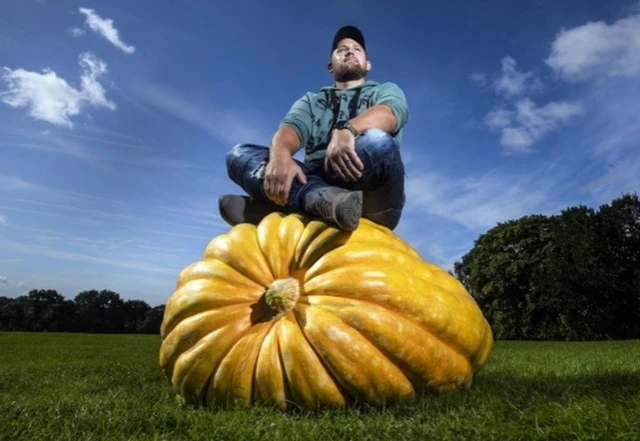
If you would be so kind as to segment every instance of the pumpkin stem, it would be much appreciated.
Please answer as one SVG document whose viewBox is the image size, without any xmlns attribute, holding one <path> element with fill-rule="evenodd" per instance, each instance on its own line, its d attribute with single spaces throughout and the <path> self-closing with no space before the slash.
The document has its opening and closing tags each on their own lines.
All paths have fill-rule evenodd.
<svg viewBox="0 0 640 441">
<path fill-rule="evenodd" d="M 284 279 L 276 279 L 268 288 L 265 295 L 265 300 L 274 315 L 273 319 L 277 319 L 283 316 L 294 307 L 300 296 L 300 286 L 298 280 L 294 278 L 288 278 Z"/>
</svg>

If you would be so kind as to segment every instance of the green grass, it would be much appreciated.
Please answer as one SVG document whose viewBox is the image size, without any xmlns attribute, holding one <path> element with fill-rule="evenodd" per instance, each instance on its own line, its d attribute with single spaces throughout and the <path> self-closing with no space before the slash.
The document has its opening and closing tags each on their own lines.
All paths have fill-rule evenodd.
<svg viewBox="0 0 640 441">
<path fill-rule="evenodd" d="M 273 439 L 344 440 L 386 439 L 391 440 L 640 440 L 640 341 L 577 343 L 531 342 L 496 342 L 488 364 L 476 377 L 471 390 L 453 395 L 425 395 L 413 402 L 381 409 L 330 411 L 320 413 L 282 412 L 264 407 L 241 410 L 217 411 L 179 406 L 157 364 L 158 336 L 0 333 L 0 440 L 15 441 L 74 440 L 269 440 Z"/>
</svg>

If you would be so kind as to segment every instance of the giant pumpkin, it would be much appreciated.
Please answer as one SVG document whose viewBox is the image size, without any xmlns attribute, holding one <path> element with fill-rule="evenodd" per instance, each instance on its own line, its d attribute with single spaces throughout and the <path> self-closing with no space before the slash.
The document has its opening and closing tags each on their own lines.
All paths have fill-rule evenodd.
<svg viewBox="0 0 640 441">
<path fill-rule="evenodd" d="M 179 275 L 176 290 L 168 300 L 161 328 L 160 366 L 179 397 L 187 403 L 224 407 L 237 404 L 263 403 L 312 409 L 330 406 L 344 407 L 357 403 L 379 404 L 412 398 L 422 391 L 450 391 L 469 387 L 475 372 L 485 364 L 493 342 L 492 332 L 476 303 L 460 282 L 439 267 L 423 261 L 416 251 L 390 230 L 364 218 L 355 232 L 344 232 L 324 222 L 296 214 L 288 215 L 273 212 L 258 225 L 240 224 L 209 242 L 202 259 L 186 267 Z"/>
</svg>

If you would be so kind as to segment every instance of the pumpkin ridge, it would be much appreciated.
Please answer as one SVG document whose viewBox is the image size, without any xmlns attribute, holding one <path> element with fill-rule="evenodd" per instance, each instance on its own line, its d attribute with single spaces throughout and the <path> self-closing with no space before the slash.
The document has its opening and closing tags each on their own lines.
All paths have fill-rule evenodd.
<svg viewBox="0 0 640 441">
<path fill-rule="evenodd" d="M 236 305 L 232 305 L 222 309 L 229 309 L 229 314 L 220 321 L 218 327 L 212 327 L 210 331 L 200 336 L 197 341 L 190 346 L 179 352 L 179 343 L 174 349 L 177 353 L 172 352 L 162 365 L 169 365 L 173 368 L 180 357 L 196 349 L 201 345 L 206 343 L 207 337 L 213 333 L 227 326 L 232 322 L 242 317 L 246 312 L 244 311 Z M 200 318 L 219 312 L 219 310 L 204 310 L 187 318 L 196 321 Z M 175 328 L 163 339 L 165 342 L 169 340 Z M 176 327 L 184 323 L 186 319 L 182 319 Z M 162 350 L 161 355 L 166 354 Z M 179 331 L 184 332 L 181 328 Z M 162 345 L 166 348 L 166 344 Z"/>
<path fill-rule="evenodd" d="M 411 381 L 411 377 L 399 366 L 394 362 L 391 359 L 384 350 L 379 347 L 371 340 L 364 334 L 359 330 L 343 320 L 343 319 L 325 308 L 321 308 L 321 305 L 310 305 L 310 307 L 316 307 L 320 306 L 320 309 L 323 309 L 326 314 L 330 314 L 332 316 L 346 327 L 350 329 L 368 343 L 383 356 L 388 359 L 390 363 L 398 368 L 407 381 L 413 385 L 413 381 Z M 390 311 L 386 307 L 385 310 Z"/>
<path fill-rule="evenodd" d="M 271 332 L 277 322 L 275 321 L 269 321 L 267 330 L 264 334 L 260 343 L 254 359 L 252 364 L 252 370 L 250 382 L 251 386 L 251 391 L 249 395 L 249 402 L 253 399 L 256 393 L 256 383 L 257 381 L 256 376 L 260 354 L 263 349 L 267 335 Z"/>
<path fill-rule="evenodd" d="M 195 280 L 217 280 L 222 278 L 232 281 L 237 284 L 242 284 L 248 287 L 260 287 L 261 285 L 249 277 L 239 271 L 227 263 L 217 258 L 203 256 L 201 259 L 194 261 L 185 267 L 179 274 L 174 291 L 176 291 L 183 287 L 185 284 Z M 215 268 L 218 266 L 222 266 L 222 268 Z M 225 277 L 220 276 L 224 273 Z M 205 270 L 209 270 L 207 273 Z"/>
<path fill-rule="evenodd" d="M 287 405 L 289 395 L 288 386 L 280 351 L 279 336 L 279 329 L 281 325 L 280 320 L 273 322 L 273 325 L 266 334 L 263 342 L 257 356 L 254 377 L 254 384 L 259 384 L 259 374 L 258 369 L 265 364 L 260 361 L 269 355 L 266 350 L 276 351 L 270 355 L 275 355 L 275 362 L 272 358 L 266 361 L 267 368 L 272 363 L 277 367 L 269 369 L 271 375 L 275 375 L 274 371 L 279 373 L 279 379 L 282 380 L 280 391 L 277 384 L 272 390 L 266 392 L 271 392 L 271 396 L 267 393 L 264 397 L 260 390 L 264 389 L 260 387 L 254 387 L 252 391 L 252 399 L 257 402 L 260 401 L 267 403 L 275 402 L 273 403 L 281 408 Z M 279 396 L 277 395 L 279 391 L 282 393 L 282 402 L 278 400 Z M 269 340 L 271 345 L 266 345 Z M 274 386 L 272 382 L 270 386 Z M 276 395 L 272 395 L 275 391 Z"/>
<path fill-rule="evenodd" d="M 173 370 L 174 372 L 170 380 L 173 386 L 180 391 L 184 391 L 185 387 L 185 383 L 189 380 L 189 375 L 193 369 L 186 369 L 187 372 L 181 372 L 182 379 L 178 383 L 178 378 L 176 378 L 176 371 L 175 367 L 178 363 L 180 358 L 185 356 L 187 352 L 180 354 L 180 356 L 173 365 Z M 217 363 L 210 370 L 212 371 L 208 375 L 216 371 L 221 362 L 226 356 L 227 352 L 237 343 L 232 343 L 227 346 L 227 350 L 219 358 Z M 242 338 L 251 328 L 249 325 L 246 329 L 238 334 L 238 339 Z M 218 329 L 218 331 L 225 330 L 233 324 L 233 320 L 224 327 Z M 202 343 L 203 338 L 200 342 L 199 347 L 212 342 Z M 206 336 L 208 337 L 213 333 L 210 333 Z M 199 396 L 202 396 L 202 390 Z M 195 348 L 191 348 L 189 352 Z M 185 369 L 180 369 L 184 371 Z"/>
<path fill-rule="evenodd" d="M 290 272 L 292 276 L 303 279 L 304 275 L 312 265 L 326 253 L 345 244 L 352 233 L 342 230 L 319 220 L 310 218 L 306 223 L 293 251 L 293 255 L 291 261 Z"/>
<path fill-rule="evenodd" d="M 470 358 L 456 350 L 454 346 L 440 338 L 435 334 L 420 323 L 400 311 L 390 309 L 376 302 L 357 299 L 351 299 L 338 296 L 333 296 L 350 301 L 356 304 L 361 303 L 372 305 L 381 309 L 391 317 L 396 317 L 425 332 L 435 342 L 436 346 L 440 346 L 446 351 L 451 351 L 461 359 L 467 366 L 472 367 Z M 327 313 L 331 314 L 339 320 L 346 326 L 352 329 L 359 334 L 374 347 L 378 350 L 395 365 L 399 368 L 416 389 L 416 383 L 423 383 L 422 378 L 418 378 L 413 372 L 407 373 L 406 368 L 402 366 L 409 362 L 402 359 L 383 347 L 378 346 L 376 342 L 367 337 L 364 333 L 327 308 L 321 303 L 312 303 L 310 306 L 322 309 Z M 313 296 L 316 297 L 333 297 L 331 296 Z M 414 377 L 417 381 L 412 380 Z M 396 362 L 397 359 L 400 363 Z"/>
<path fill-rule="evenodd" d="M 211 240 L 205 249 L 204 260 L 215 259 L 228 265 L 247 278 L 260 285 L 265 285 L 271 282 L 274 278 L 271 269 L 260 248 L 260 244 L 256 232 L 256 226 L 248 223 L 234 225 L 227 233 L 222 234 Z M 255 251 L 261 250 L 253 254 L 248 254 L 251 250 Z M 251 262 L 250 266 L 247 262 Z"/>
<path fill-rule="evenodd" d="M 294 400 L 292 399 L 291 388 L 284 364 L 283 356 L 280 342 L 279 331 L 279 327 L 276 330 L 276 343 L 278 350 L 278 359 L 283 378 L 283 391 L 285 398 L 285 405 L 296 404 Z"/>
<path fill-rule="evenodd" d="M 425 323 L 415 321 L 410 315 L 402 311 L 388 308 L 390 307 L 374 300 L 346 297 L 332 294 L 328 293 L 312 295 L 307 295 L 307 297 L 320 297 L 324 296 L 329 297 L 334 297 L 342 299 L 346 299 L 370 304 L 378 306 L 382 308 L 386 311 L 413 323 L 432 337 L 439 343 L 449 347 L 458 355 L 468 360 L 470 359 L 464 355 L 462 348 L 458 347 L 457 341 L 447 341 L 436 334 L 433 330 L 428 328 Z M 312 304 L 312 303 L 308 301 L 304 302 L 310 306 L 317 307 L 321 307 L 321 305 Z M 479 353 L 479 350 L 474 351 Z"/>
<path fill-rule="evenodd" d="M 351 384 L 341 375 L 337 372 L 334 372 L 329 362 L 325 360 L 319 351 L 309 339 L 301 326 L 302 333 L 305 337 L 321 362 L 334 381 L 345 398 L 349 398 L 349 403 L 354 403 L 360 398 L 366 400 L 366 392 L 359 390 L 356 384 Z M 322 311 L 323 313 L 344 325 L 364 340 L 374 351 L 378 351 L 379 355 L 384 355 L 373 343 L 356 329 L 345 323 L 337 316 L 330 311 L 324 309 L 318 308 L 313 304 L 302 309 L 297 310 L 297 314 L 306 314 L 307 310 L 315 308 Z M 387 360 L 390 367 L 397 369 L 407 382 L 412 388 L 412 393 L 414 392 L 412 383 L 402 370 L 391 361 Z M 362 366 L 358 366 L 357 374 L 363 374 Z"/>
<path fill-rule="evenodd" d="M 346 268 L 350 266 L 356 266 L 371 263 L 371 258 L 380 256 L 382 251 L 392 256 L 397 260 L 397 254 L 400 254 L 412 263 L 420 263 L 419 259 L 402 249 L 397 247 L 390 243 L 380 243 L 370 242 L 375 248 L 373 249 L 359 246 L 365 242 L 358 240 L 352 241 L 348 241 L 342 246 L 330 250 L 323 255 L 312 265 L 308 269 L 303 276 L 305 282 L 334 270 Z M 348 258 L 350 253 L 356 253 L 360 255 L 368 255 L 369 259 L 361 257 L 362 261 L 352 261 Z M 387 264 L 386 259 L 377 259 L 375 263 L 383 264 Z M 338 253 L 346 253 L 342 255 Z M 337 265 L 336 261 L 340 262 Z"/>
<path fill-rule="evenodd" d="M 275 322 L 265 322 L 263 321 L 250 326 L 230 347 L 223 357 L 220 358 L 220 361 L 215 369 L 213 380 L 214 385 L 211 387 L 214 388 L 216 379 L 215 377 L 218 373 L 220 368 L 227 360 L 235 349 L 240 345 L 247 346 L 251 343 L 246 340 L 246 337 L 252 332 L 257 333 L 264 333 L 262 341 L 260 341 L 258 349 L 251 365 L 253 366 L 250 379 L 250 384 L 251 390 L 249 394 L 249 398 L 252 396 L 253 392 L 255 372 L 255 367 L 258 355 L 264 341 L 264 337 L 270 330 L 274 323 Z M 229 396 L 224 397 L 216 397 L 215 392 L 211 404 L 218 398 L 222 401 L 222 398 L 229 399 Z M 255 330 L 259 327 L 266 327 L 267 331 L 261 330 Z M 229 361 L 230 365 L 235 367 L 236 364 Z M 256 340 L 253 344 L 259 344 Z M 224 403 L 223 407 L 227 404 L 228 403 Z"/>
<path fill-rule="evenodd" d="M 238 302 L 233 300 L 233 295 L 228 296 L 229 304 L 223 304 L 226 299 L 220 298 L 211 300 L 206 298 L 208 296 L 202 295 L 203 299 L 197 299 L 192 303 L 185 302 L 180 309 L 172 314 L 172 310 L 177 308 L 176 304 L 180 304 L 180 301 L 189 294 L 186 288 L 190 283 L 195 284 L 202 280 L 208 281 L 212 279 L 195 279 L 187 282 L 179 289 L 175 293 L 164 308 L 169 312 L 168 319 L 163 321 L 160 333 L 164 336 L 168 336 L 179 323 L 188 318 L 206 311 L 213 309 L 230 307 L 256 303 L 259 299 L 263 290 L 256 290 L 255 294 L 249 295 L 256 298 Z M 214 301 L 220 301 L 221 304 L 215 304 Z"/>
<path fill-rule="evenodd" d="M 300 322 L 298 315 L 305 306 L 301 308 L 292 310 L 293 315 L 304 339 L 315 355 L 318 361 L 326 372 L 327 376 L 331 379 L 341 395 L 347 403 L 351 403 L 353 399 L 352 395 L 344 385 L 338 380 L 337 376 L 316 349 L 304 331 L 304 327 Z M 311 307 L 310 303 L 306 303 L 306 307 Z"/>
<path fill-rule="evenodd" d="M 207 402 L 209 392 L 211 387 L 211 383 L 220 366 L 224 360 L 235 346 L 240 343 L 243 338 L 253 327 L 253 325 L 251 325 L 243 332 L 237 337 L 235 342 L 228 346 L 224 353 L 219 359 L 218 363 L 212 367 L 211 371 L 206 380 L 205 385 L 202 392 L 202 397 L 203 403 L 211 404 L 208 400 Z"/>
<path fill-rule="evenodd" d="M 478 347 L 474 347 L 470 350 L 463 342 L 458 339 L 456 335 L 445 329 L 440 330 L 437 322 L 426 321 L 422 322 L 416 322 L 441 341 L 454 347 L 459 354 L 468 359 L 482 345 L 483 341 L 478 339 Z M 342 266 L 339 265 L 326 272 L 305 280 L 304 287 L 305 291 L 309 297 L 316 295 L 326 295 L 331 292 L 329 288 L 323 288 L 329 282 L 314 282 L 319 285 L 308 289 L 308 285 L 317 277 L 326 277 L 331 272 L 349 272 Z M 435 281 L 421 277 L 418 272 L 414 272 L 414 280 L 423 287 L 416 292 L 423 292 L 435 289 L 440 290 L 447 295 L 451 295 L 451 290 L 444 287 Z M 462 301 L 473 309 L 473 316 L 481 316 L 481 312 L 472 297 L 456 295 L 451 297 Z M 386 308 L 385 306 L 372 300 L 353 297 L 332 293 L 331 295 L 338 298 L 353 299 L 375 303 Z M 360 262 L 355 266 L 350 267 L 351 270 L 361 269 L 366 270 L 369 268 Z M 395 271 L 400 271 L 395 269 L 390 269 L 384 272 L 386 278 Z M 482 327 L 485 328 L 488 326 L 486 319 L 482 318 Z M 448 334 L 449 338 L 441 337 L 437 337 L 437 334 Z M 321 294 L 312 294 L 316 290 L 320 290 Z M 403 311 L 397 310 L 397 312 L 405 314 Z"/>
</svg>

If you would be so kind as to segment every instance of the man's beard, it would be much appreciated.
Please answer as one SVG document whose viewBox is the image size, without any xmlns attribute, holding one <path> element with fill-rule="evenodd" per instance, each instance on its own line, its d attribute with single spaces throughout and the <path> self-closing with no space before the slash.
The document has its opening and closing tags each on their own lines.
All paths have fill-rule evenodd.
<svg viewBox="0 0 640 441">
<path fill-rule="evenodd" d="M 359 80 L 366 77 L 367 73 L 365 69 L 361 65 L 357 64 L 353 66 L 348 65 L 350 64 L 345 64 L 334 71 L 334 77 L 337 82 L 345 82 Z"/>
</svg>

